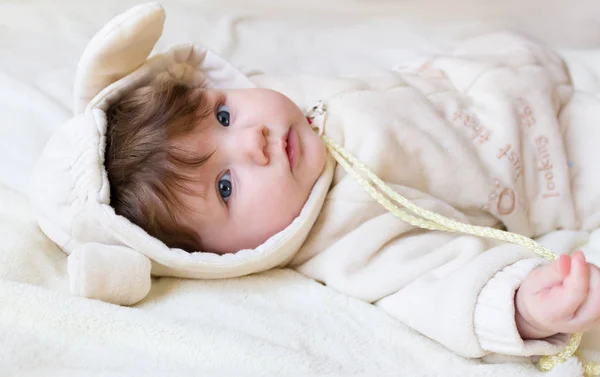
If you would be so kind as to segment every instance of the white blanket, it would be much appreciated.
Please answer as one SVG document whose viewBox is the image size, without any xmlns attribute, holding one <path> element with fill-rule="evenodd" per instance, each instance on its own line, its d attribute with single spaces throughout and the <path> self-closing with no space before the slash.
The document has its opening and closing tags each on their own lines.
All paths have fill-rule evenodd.
<svg viewBox="0 0 600 377">
<path fill-rule="evenodd" d="M 125 376 L 259 375 L 528 376 L 547 375 L 526 364 L 489 365 L 455 356 L 437 344 L 413 332 L 374 307 L 339 294 L 289 270 L 277 270 L 261 275 L 223 281 L 194 281 L 164 278 L 154 282 L 150 296 L 133 309 L 67 296 L 66 256 L 37 230 L 25 196 L 28 175 L 51 131 L 69 117 L 75 66 L 84 46 L 103 23 L 136 2 L 115 0 L 86 2 L 37 0 L 26 2 L 0 2 L 0 113 L 4 117 L 0 130 L 0 375 Z M 257 1 L 254 8 L 241 1 L 165 1 L 168 17 L 162 45 L 185 41 L 202 41 L 238 65 L 275 74 L 312 73 L 362 76 L 376 69 L 393 68 L 420 50 L 434 52 L 454 43 L 456 39 L 503 26 L 525 31 L 560 46 L 570 65 L 576 86 L 600 96 L 600 35 L 588 26 L 600 23 L 600 4 L 592 0 L 578 4 L 555 1 L 553 11 L 542 13 L 542 1 L 507 1 L 487 8 L 475 1 L 402 3 L 351 1 L 280 1 L 275 5 Z M 591 235 L 575 232 L 555 232 L 544 239 L 557 253 L 583 246 L 590 260 L 600 265 L 600 231 Z M 600 360 L 600 339 L 589 336 L 585 341 L 586 356 Z M 556 376 L 580 376 L 579 365 L 571 364 L 549 374 Z M 556 23 L 569 33 L 556 33 Z M 437 24 L 443 19 L 457 22 Z"/>
<path fill-rule="evenodd" d="M 33 220 L 27 202 L 19 195 L 2 187 L 0 195 L 3 210 L 0 214 L 0 338 L 0 375 L 35 376 L 166 376 L 232 375 L 239 376 L 275 375 L 280 376 L 346 375 L 391 376 L 543 376 L 533 366 L 516 364 L 488 365 L 460 358 L 437 344 L 410 330 L 375 307 L 339 294 L 290 270 L 276 270 L 261 275 L 222 281 L 205 281 L 164 278 L 154 282 L 150 296 L 133 309 L 67 295 L 66 256 L 40 234 Z M 586 233 L 558 232 L 547 239 L 559 252 L 588 242 Z M 579 365 L 569 365 L 549 376 L 580 376 Z M 600 234 L 595 234 L 589 245 L 600 252 Z M 596 352 L 587 356 L 600 357 L 600 348 L 595 345 Z M 594 349 L 590 339 L 585 349 Z"/>
</svg>

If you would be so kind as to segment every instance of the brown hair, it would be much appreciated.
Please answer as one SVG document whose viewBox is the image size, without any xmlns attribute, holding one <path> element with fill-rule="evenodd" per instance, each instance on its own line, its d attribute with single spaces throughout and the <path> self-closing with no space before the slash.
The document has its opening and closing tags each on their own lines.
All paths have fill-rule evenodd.
<svg viewBox="0 0 600 377">
<path fill-rule="evenodd" d="M 188 183 L 194 180 L 191 172 L 208 160 L 210 154 L 199 155 L 184 151 L 177 147 L 175 143 L 176 139 L 189 134 L 195 129 L 199 119 L 209 115 L 212 109 L 203 109 L 203 91 L 171 80 L 160 80 L 127 93 L 107 111 L 107 130 L 105 160 L 105 166 L 110 184 L 111 205 L 117 214 L 122 215 L 154 237 L 164 242 L 167 246 L 181 248 L 189 252 L 199 251 L 201 241 L 195 231 L 181 224 L 177 214 L 185 205 L 181 198 L 181 194 L 191 194 Z"/>
</svg>

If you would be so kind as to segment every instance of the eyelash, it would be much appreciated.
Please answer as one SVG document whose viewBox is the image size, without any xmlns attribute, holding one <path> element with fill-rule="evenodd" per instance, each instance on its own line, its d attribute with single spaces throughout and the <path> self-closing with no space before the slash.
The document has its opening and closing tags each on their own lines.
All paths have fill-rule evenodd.
<svg viewBox="0 0 600 377">
<path fill-rule="evenodd" d="M 218 98 L 216 98 L 214 102 L 213 115 L 214 113 L 215 117 L 218 112 L 220 107 L 227 107 L 229 110 L 229 108 L 227 105 L 225 96 L 223 94 L 219 94 Z"/>
<path fill-rule="evenodd" d="M 219 177 L 217 181 L 217 191 L 220 198 L 225 204 L 227 206 L 235 187 L 233 183 L 233 179 L 231 176 L 231 172 L 232 171 L 228 170 L 219 176 Z M 229 176 L 230 189 L 229 194 L 227 197 L 223 197 L 223 195 L 221 195 L 220 188 L 220 182 L 227 176 Z"/>
<path fill-rule="evenodd" d="M 234 186 L 233 182 L 232 173 L 229 169 L 218 176 L 216 186 L 217 194 L 220 200 L 227 206 L 229 205 L 229 201 L 234 190 Z M 224 199 L 222 195 L 221 196 L 219 184 L 227 174 L 230 178 L 229 180 L 231 184 L 231 193 L 229 197 Z M 218 112 L 221 107 L 227 107 L 226 102 L 224 96 L 220 96 L 215 102 L 213 112 L 214 116 L 217 117 Z"/>
<path fill-rule="evenodd" d="M 224 99 L 220 98 L 219 99 L 215 101 L 215 104 L 213 110 L 213 114 L 216 116 L 220 107 L 222 106 L 226 106 Z"/>
</svg>

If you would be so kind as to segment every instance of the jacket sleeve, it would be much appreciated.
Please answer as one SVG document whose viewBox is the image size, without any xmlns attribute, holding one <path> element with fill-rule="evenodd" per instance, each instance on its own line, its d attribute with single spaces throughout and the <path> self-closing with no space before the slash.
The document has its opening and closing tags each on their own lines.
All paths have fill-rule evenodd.
<svg viewBox="0 0 600 377">
<path fill-rule="evenodd" d="M 568 334 L 560 334 L 541 340 L 523 340 L 518 333 L 515 320 L 515 293 L 529 272 L 545 262 L 542 258 L 533 258 L 516 245 L 500 245 L 484 251 L 468 260 L 464 260 L 461 266 L 445 274 L 443 269 L 450 269 L 453 261 L 435 268 L 396 292 L 376 301 L 376 305 L 384 309 L 390 314 L 429 338 L 437 341 L 456 353 L 466 357 L 481 357 L 494 353 L 519 356 L 532 356 L 558 353 L 568 340 Z"/>
<path fill-rule="evenodd" d="M 299 271 L 341 292 L 374 304 L 413 329 L 462 356 L 476 358 L 492 354 L 527 356 L 553 354 L 561 350 L 568 340 L 568 335 L 560 334 L 543 340 L 522 340 L 517 330 L 515 320 L 515 293 L 529 272 L 546 262 L 520 246 L 490 241 L 471 236 L 429 231 L 411 231 L 395 237 L 383 230 L 385 226 L 407 226 L 402 224 L 382 223 L 376 218 L 361 225 L 355 240 L 352 232 L 324 251 L 314 256 L 297 267 Z M 369 244 L 361 242 L 359 234 L 364 238 L 367 234 L 371 235 Z"/>
</svg>

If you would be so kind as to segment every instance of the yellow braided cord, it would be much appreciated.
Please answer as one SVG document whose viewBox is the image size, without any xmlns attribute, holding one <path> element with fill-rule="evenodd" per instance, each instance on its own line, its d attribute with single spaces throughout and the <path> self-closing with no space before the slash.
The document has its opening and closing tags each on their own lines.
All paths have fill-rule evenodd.
<svg viewBox="0 0 600 377">
<path fill-rule="evenodd" d="M 329 151 L 351 176 L 377 201 L 386 209 L 404 221 L 410 224 L 421 228 L 433 230 L 442 230 L 450 232 L 454 232 L 454 230 L 444 227 L 430 221 L 421 219 L 409 214 L 402 210 L 392 203 L 380 193 L 367 181 L 357 172 L 351 168 L 349 164 L 340 156 L 336 150 L 329 150 Z"/>
<path fill-rule="evenodd" d="M 545 371 L 549 371 L 553 369 L 557 364 L 565 362 L 568 358 L 574 355 L 578 348 L 581 341 L 582 335 L 581 333 L 575 333 L 571 338 L 569 344 L 562 350 L 558 354 L 542 357 L 539 362 L 539 368 Z M 589 375 L 591 377 L 595 375 Z"/>
<path fill-rule="evenodd" d="M 346 170 L 351 171 L 356 170 L 348 164 L 342 164 L 338 158 L 342 157 L 347 160 L 370 179 L 379 189 L 399 204 L 415 214 L 453 231 L 514 243 L 528 248 L 548 259 L 552 260 L 556 259 L 556 255 L 552 251 L 529 238 L 518 234 L 512 233 L 497 229 L 467 224 L 451 219 L 419 207 L 391 189 L 364 165 L 358 160 L 326 136 L 322 136 L 331 153 L 332 150 L 336 152 L 334 156 L 339 163 L 343 165 Z"/>
<path fill-rule="evenodd" d="M 600 376 L 600 364 L 599 364 L 592 362 L 586 362 L 577 350 L 574 355 L 579 359 L 582 364 L 585 376 Z"/>
<path fill-rule="evenodd" d="M 547 248 L 527 237 L 517 234 L 497 229 L 467 224 L 448 218 L 418 206 L 394 191 L 376 176 L 371 170 L 328 137 L 323 134 L 323 139 L 329 152 L 337 161 L 374 199 L 395 216 L 412 225 L 424 229 L 463 233 L 513 243 L 527 248 L 547 259 L 552 260 L 556 259 L 557 255 Z M 567 346 L 557 355 L 542 357 L 539 362 L 540 369 L 547 371 L 552 370 L 557 364 L 565 362 L 568 358 L 574 355 L 581 341 L 582 333 L 577 333 L 572 336 Z M 600 364 L 582 361 L 586 377 L 600 376 Z M 414 214 L 414 216 L 400 209 L 393 201 Z M 383 194 L 390 198 L 393 202 L 386 198 Z"/>
<path fill-rule="evenodd" d="M 585 362 L 584 360 L 583 364 L 584 368 L 584 376 L 589 377 L 600 376 L 600 364 L 592 362 Z"/>
</svg>

